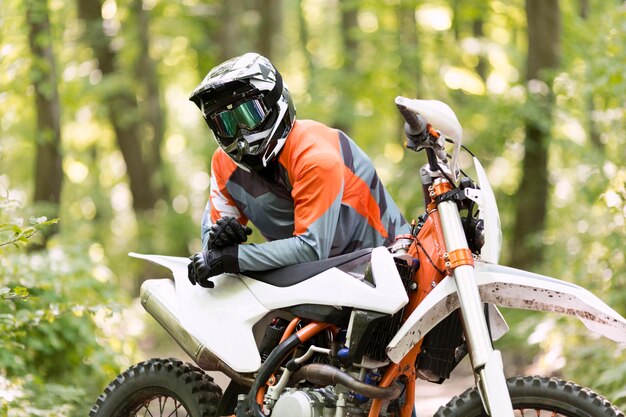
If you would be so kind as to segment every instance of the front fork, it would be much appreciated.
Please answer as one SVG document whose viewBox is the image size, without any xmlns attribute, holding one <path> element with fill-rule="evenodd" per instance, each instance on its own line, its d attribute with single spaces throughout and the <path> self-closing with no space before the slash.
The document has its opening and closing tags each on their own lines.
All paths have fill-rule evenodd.
<svg viewBox="0 0 626 417">
<path fill-rule="evenodd" d="M 457 205 L 454 201 L 442 201 L 437 205 L 446 247 L 446 267 L 453 272 L 454 280 L 456 284 L 465 336 L 477 386 L 480 392 L 485 409 L 491 417 L 513 417 L 513 410 L 504 375 L 502 359 L 499 351 L 493 349 L 485 315 L 484 305 L 480 297 L 474 271 L 473 260 L 468 245 Z M 434 185 L 436 190 L 438 185 L 446 185 L 447 181 L 442 179 L 436 179 Z"/>
</svg>

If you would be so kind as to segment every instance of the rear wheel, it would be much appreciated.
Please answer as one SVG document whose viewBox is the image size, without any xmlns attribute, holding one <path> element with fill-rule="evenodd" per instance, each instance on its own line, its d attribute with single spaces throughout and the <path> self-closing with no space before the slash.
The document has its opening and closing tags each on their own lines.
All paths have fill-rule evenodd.
<svg viewBox="0 0 626 417">
<path fill-rule="evenodd" d="M 566 382 L 555 378 L 536 377 L 517 377 L 508 379 L 507 383 L 514 410 L 515 417 L 621 417 L 625 415 L 603 397 L 588 389 L 570 382 Z M 479 394 L 476 388 L 472 388 L 451 400 L 446 406 L 439 409 L 434 417 L 486 417 Z"/>
<path fill-rule="evenodd" d="M 123 417 L 144 416 L 163 417 L 167 416 L 212 417 L 216 415 L 217 409 L 221 396 L 221 389 L 214 383 L 212 378 L 199 368 L 175 359 L 152 359 L 132 366 L 111 382 L 99 397 L 89 413 L 89 417 Z"/>
</svg>

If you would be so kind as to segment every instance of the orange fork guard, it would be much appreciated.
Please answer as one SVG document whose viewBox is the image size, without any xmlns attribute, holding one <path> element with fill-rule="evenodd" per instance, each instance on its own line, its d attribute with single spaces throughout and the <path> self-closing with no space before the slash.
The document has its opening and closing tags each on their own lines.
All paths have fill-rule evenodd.
<svg viewBox="0 0 626 417">
<path fill-rule="evenodd" d="M 451 275 L 455 269 L 460 266 L 467 265 L 473 266 L 474 264 L 473 255 L 469 248 L 461 248 L 455 250 L 448 253 L 448 260 L 449 264 L 446 265 L 448 270 Z"/>
</svg>

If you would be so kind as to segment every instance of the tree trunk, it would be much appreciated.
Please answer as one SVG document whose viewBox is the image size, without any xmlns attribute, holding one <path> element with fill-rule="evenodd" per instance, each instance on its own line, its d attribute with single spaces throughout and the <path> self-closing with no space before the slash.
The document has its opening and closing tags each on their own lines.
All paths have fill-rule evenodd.
<svg viewBox="0 0 626 417">
<path fill-rule="evenodd" d="M 483 81 L 483 82 L 487 82 L 488 70 L 488 61 L 483 50 L 481 50 L 478 57 L 478 63 L 476 67 L 476 71 Z M 482 44 L 484 35 L 483 26 L 483 18 L 475 18 L 472 22 L 472 28 L 473 36 Z"/>
<path fill-rule="evenodd" d="M 341 29 L 344 57 L 344 67 L 350 70 L 355 68 L 358 55 L 358 42 L 356 33 L 358 29 L 358 4 L 353 1 L 340 2 L 341 22 Z"/>
<path fill-rule="evenodd" d="M 244 11 L 242 2 L 237 0 L 233 1 L 224 1 L 221 3 L 220 18 L 220 23 L 217 34 L 218 42 L 220 49 L 220 62 L 224 61 L 238 55 L 242 52 L 238 47 L 242 35 L 240 25 L 241 15 Z"/>
<path fill-rule="evenodd" d="M 401 75 L 400 79 L 401 85 L 401 91 L 406 91 L 406 94 L 415 94 L 415 98 L 420 98 L 422 93 L 422 74 L 421 61 L 419 51 L 419 35 L 417 31 L 417 24 L 415 11 L 416 7 L 416 0 L 401 0 L 398 9 L 398 18 L 399 26 L 398 35 L 399 47 L 401 59 Z"/>
<path fill-rule="evenodd" d="M 542 261 L 542 234 L 544 229 L 547 209 L 549 185 L 548 170 L 548 153 L 554 98 L 552 91 L 553 74 L 549 71 L 558 68 L 560 57 L 560 13 L 558 0 L 526 0 L 526 6 L 528 29 L 528 54 L 526 79 L 528 83 L 528 99 L 535 110 L 532 114 L 540 114 L 541 119 L 537 117 L 526 120 L 525 156 L 523 163 L 522 181 L 518 190 L 518 202 L 515 220 L 511 261 L 512 265 L 521 268 L 527 268 Z M 545 83 L 545 88 L 541 87 L 541 82 Z"/>
<path fill-rule="evenodd" d="M 459 41 L 461 37 L 461 29 L 460 27 L 463 20 L 462 20 L 460 11 L 461 7 L 460 0 L 452 0 L 450 5 L 452 10 L 452 32 L 454 36 L 454 41 Z"/>
<path fill-rule="evenodd" d="M 161 101 L 159 78 L 156 64 L 150 56 L 149 51 L 150 40 L 149 29 L 150 13 L 143 8 L 143 0 L 133 0 L 132 7 L 138 33 L 138 40 L 141 52 L 136 67 L 136 80 L 145 90 L 145 101 L 141 119 L 145 120 L 150 129 L 145 133 L 146 139 L 150 145 L 147 149 L 146 163 L 148 167 L 148 171 L 152 173 L 158 195 L 164 197 L 168 195 L 167 183 L 161 169 L 163 162 L 161 155 L 161 147 L 164 141 L 165 129 L 164 121 L 165 117 Z"/>
<path fill-rule="evenodd" d="M 358 94 L 355 86 L 359 84 L 355 77 L 359 77 L 356 65 L 358 54 L 358 40 L 357 36 L 358 30 L 358 4 L 353 1 L 339 2 L 342 46 L 343 50 L 343 59 L 342 72 L 349 75 L 349 79 L 355 80 L 338 87 L 340 97 L 337 105 L 335 127 L 345 132 L 350 132 L 354 119 L 355 98 Z"/>
<path fill-rule="evenodd" d="M 36 153 L 34 203 L 43 203 L 42 209 L 47 217 L 54 218 L 58 217 L 63 177 L 61 147 L 61 132 L 59 96 L 57 88 L 56 64 L 52 46 L 51 35 L 47 4 L 47 0 L 29 0 L 25 2 L 29 31 L 29 44 L 33 56 L 32 75 L 34 88 L 37 119 L 36 130 Z M 58 231 L 58 227 L 54 226 L 44 229 L 43 234 L 45 243 L 50 236 Z"/>
<path fill-rule="evenodd" d="M 109 116 L 114 129 L 118 145 L 125 161 L 130 182 L 130 188 L 133 198 L 133 206 L 136 211 L 143 211 L 152 209 L 157 201 L 157 197 L 151 182 L 152 174 L 148 165 L 144 161 L 141 145 L 138 139 L 139 135 L 139 125 L 137 121 L 139 117 L 136 98 L 131 91 L 119 91 L 113 96 L 108 98 L 107 102 L 109 110 Z"/>
<path fill-rule="evenodd" d="M 257 49 L 261 55 L 266 56 L 271 62 L 275 57 L 275 52 L 279 48 L 277 34 L 280 33 L 280 24 L 282 19 L 281 12 L 281 0 L 259 0 L 259 10 L 261 18 L 257 42 Z"/>
<path fill-rule="evenodd" d="M 152 183 L 154 175 L 154 168 L 145 162 L 140 141 L 140 117 L 138 104 L 131 82 L 127 82 L 120 73 L 115 71 L 115 53 L 111 50 L 110 37 L 103 31 L 103 21 L 101 15 L 101 2 L 97 0 L 79 0 L 78 5 L 79 16 L 85 23 L 85 31 L 86 39 L 94 51 L 104 78 L 111 77 L 119 77 L 117 85 L 105 93 L 104 102 L 109 112 L 109 117 L 114 130 L 117 142 L 126 164 L 131 193 L 133 197 L 133 206 L 136 211 L 143 211 L 153 208 L 158 198 L 157 193 Z"/>
<path fill-rule="evenodd" d="M 605 147 L 601 139 L 598 127 L 593 118 L 593 114 L 595 110 L 593 91 L 590 90 L 584 94 L 586 123 L 588 137 L 592 145 L 599 151 L 603 153 Z M 579 15 L 583 20 L 587 20 L 589 18 L 590 8 L 589 0 L 579 0 Z M 586 73 L 587 77 L 591 77 L 589 69 L 589 65 L 586 68 Z"/>
<path fill-rule="evenodd" d="M 316 100 L 316 70 L 315 65 L 308 48 L 309 40 L 310 40 L 308 23 L 305 15 L 303 1 L 299 0 L 297 8 L 300 46 L 303 54 L 306 60 L 306 90 L 313 99 Z"/>
<path fill-rule="evenodd" d="M 589 0 L 579 0 L 579 15 L 581 18 L 586 20 L 589 16 L 589 9 L 590 7 Z"/>
</svg>

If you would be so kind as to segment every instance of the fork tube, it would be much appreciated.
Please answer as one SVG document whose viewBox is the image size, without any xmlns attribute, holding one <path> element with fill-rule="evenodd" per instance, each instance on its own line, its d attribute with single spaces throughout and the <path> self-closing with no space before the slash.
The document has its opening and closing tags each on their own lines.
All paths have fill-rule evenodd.
<svg viewBox="0 0 626 417">
<path fill-rule="evenodd" d="M 466 261 L 455 265 L 449 265 L 453 270 L 454 280 L 456 284 L 464 331 L 472 365 L 476 379 L 477 384 L 486 412 L 493 417 L 513 417 L 513 410 L 504 375 L 500 352 L 494 351 L 489 333 L 474 271 L 473 263 Z M 447 252 L 449 254 L 460 249 L 466 254 L 469 249 L 456 203 L 452 201 L 444 201 L 438 204 L 438 209 Z"/>
<path fill-rule="evenodd" d="M 478 287 L 475 279 L 473 265 L 462 265 L 454 269 L 454 279 L 456 284 L 465 333 L 472 363 L 474 369 L 478 369 L 485 365 L 493 349 L 484 314 L 484 308 L 478 291 Z M 468 247 L 456 203 L 449 201 L 439 203 L 438 207 L 447 253 L 459 249 L 467 249 Z"/>
</svg>

